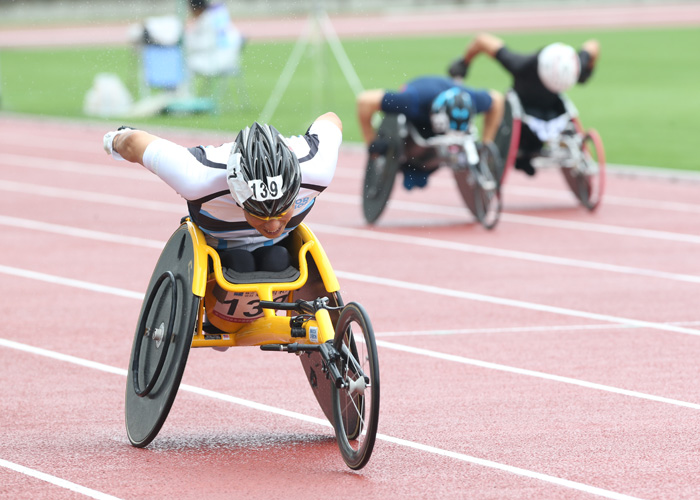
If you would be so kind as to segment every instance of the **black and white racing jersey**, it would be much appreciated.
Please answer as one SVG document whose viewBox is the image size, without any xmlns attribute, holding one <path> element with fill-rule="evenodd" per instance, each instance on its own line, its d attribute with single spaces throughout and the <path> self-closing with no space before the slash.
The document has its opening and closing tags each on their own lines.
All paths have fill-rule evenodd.
<svg viewBox="0 0 700 500">
<path fill-rule="evenodd" d="M 242 248 L 249 250 L 279 242 L 306 217 L 315 203 L 315 198 L 331 183 L 338 159 L 338 152 L 342 139 L 342 131 L 333 123 L 326 120 L 316 120 L 305 135 L 285 138 L 286 143 L 297 157 L 301 168 L 301 187 L 294 203 L 294 214 L 281 236 L 272 240 L 265 237 L 247 223 L 242 208 L 235 202 L 228 187 L 226 166 L 234 142 L 226 143 L 220 146 L 199 146 L 188 149 L 163 139 L 158 139 L 149 145 L 143 155 L 143 164 L 167 183 L 187 201 L 190 217 L 204 232 L 209 245 L 217 249 Z"/>
</svg>

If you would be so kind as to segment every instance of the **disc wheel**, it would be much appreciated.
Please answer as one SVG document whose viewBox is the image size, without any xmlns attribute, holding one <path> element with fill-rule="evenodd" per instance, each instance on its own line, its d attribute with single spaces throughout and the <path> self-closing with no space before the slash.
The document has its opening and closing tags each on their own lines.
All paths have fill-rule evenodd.
<svg viewBox="0 0 700 500">
<path fill-rule="evenodd" d="M 363 213 L 367 222 L 371 224 L 377 220 L 384 210 L 393 189 L 394 183 L 400 164 L 400 158 L 402 154 L 401 141 L 399 134 L 399 116 L 392 114 L 386 114 L 377 132 L 377 138 L 374 143 L 379 146 L 376 151 L 369 154 L 363 187 Z"/>
<path fill-rule="evenodd" d="M 452 170 L 461 195 L 467 207 L 485 229 L 493 229 L 499 220 L 502 207 L 499 178 L 501 172 L 500 155 L 495 145 L 489 142 L 479 145 L 479 164 L 471 165 L 467 168 Z"/>
<path fill-rule="evenodd" d="M 145 447 L 156 437 L 167 417 L 177 393 L 189 353 L 199 308 L 199 297 L 192 294 L 192 272 L 190 268 L 193 256 L 193 245 L 186 226 L 181 226 L 164 247 L 148 287 L 134 337 L 127 376 L 125 411 L 127 436 L 134 447 Z"/>
<path fill-rule="evenodd" d="M 561 171 L 570 189 L 582 205 L 590 211 L 595 210 L 600 203 L 604 189 L 605 173 L 605 159 L 602 141 L 596 130 L 590 130 L 582 136 L 581 144 L 577 151 L 572 152 L 572 160 L 568 163 L 562 164 Z"/>
<path fill-rule="evenodd" d="M 351 302 L 344 307 L 339 318 L 333 343 L 335 348 L 340 354 L 340 359 L 336 363 L 341 374 L 344 386 L 333 390 L 334 416 L 334 425 L 337 439 L 341 454 L 348 467 L 356 470 L 365 466 L 369 460 L 374 446 L 377 430 L 380 395 L 379 369 L 375 339 L 369 318 L 362 306 Z"/>
</svg>

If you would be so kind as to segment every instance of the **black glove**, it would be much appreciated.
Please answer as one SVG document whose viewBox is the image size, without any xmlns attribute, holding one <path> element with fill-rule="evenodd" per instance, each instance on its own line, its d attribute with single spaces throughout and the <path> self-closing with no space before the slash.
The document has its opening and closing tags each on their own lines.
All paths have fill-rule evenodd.
<svg viewBox="0 0 700 500">
<path fill-rule="evenodd" d="M 469 64 L 465 62 L 463 57 L 460 57 L 453 62 L 449 67 L 448 70 L 449 75 L 453 78 L 466 78 L 468 70 Z"/>
<path fill-rule="evenodd" d="M 377 138 L 368 146 L 368 151 L 370 155 L 385 155 L 387 152 L 389 147 L 389 143 L 385 140 Z"/>
</svg>

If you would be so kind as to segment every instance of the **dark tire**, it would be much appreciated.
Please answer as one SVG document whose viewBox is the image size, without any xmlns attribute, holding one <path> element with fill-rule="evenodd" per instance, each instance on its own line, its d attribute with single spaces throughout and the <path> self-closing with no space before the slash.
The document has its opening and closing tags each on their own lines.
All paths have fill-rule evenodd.
<svg viewBox="0 0 700 500">
<path fill-rule="evenodd" d="M 400 166 L 400 162 L 403 151 L 403 140 L 400 136 L 399 116 L 394 114 L 386 114 L 377 132 L 377 137 L 374 143 L 380 146 L 377 152 L 370 153 L 366 169 L 363 187 L 363 211 L 366 221 L 371 224 L 377 220 L 384 210 L 393 189 L 395 178 Z"/>
<path fill-rule="evenodd" d="M 603 194 L 605 178 L 605 156 L 602 141 L 596 130 L 590 130 L 582 136 L 580 147 L 578 151 L 572 153 L 572 157 L 576 158 L 572 165 L 562 165 L 561 170 L 569 188 L 584 207 L 590 211 L 594 211 L 599 205 Z"/>
<path fill-rule="evenodd" d="M 501 163 L 499 151 L 493 143 L 484 143 L 479 146 L 479 165 L 470 165 L 469 168 L 453 170 L 454 176 L 461 195 L 467 207 L 481 225 L 487 229 L 494 228 L 500 217 L 502 206 L 500 187 Z"/>
<path fill-rule="evenodd" d="M 334 339 L 334 347 L 340 354 L 340 360 L 336 363 L 346 386 L 333 390 L 334 412 L 334 425 L 341 454 L 348 467 L 356 470 L 365 466 L 369 460 L 375 443 L 378 422 L 380 395 L 379 368 L 376 344 L 370 320 L 364 309 L 358 304 L 351 302 L 345 306 L 341 313 L 337 326 Z"/>
<path fill-rule="evenodd" d="M 189 267 L 193 260 L 193 245 L 186 226 L 181 226 L 168 241 L 161 254 L 148 287 L 135 333 L 127 377 L 125 413 L 127 434 L 132 446 L 145 447 L 156 437 L 167 417 L 177 393 L 190 349 L 199 307 L 199 298 L 192 293 L 192 272 Z"/>
<path fill-rule="evenodd" d="M 512 149 L 517 149 L 519 138 L 519 126 L 514 126 L 513 109 L 510 100 L 506 99 L 504 107 L 504 115 L 497 131 L 494 143 L 499 152 L 500 163 L 497 172 L 497 178 L 502 185 L 505 172 L 506 164 Z M 517 133 L 518 137 L 513 136 Z"/>
</svg>

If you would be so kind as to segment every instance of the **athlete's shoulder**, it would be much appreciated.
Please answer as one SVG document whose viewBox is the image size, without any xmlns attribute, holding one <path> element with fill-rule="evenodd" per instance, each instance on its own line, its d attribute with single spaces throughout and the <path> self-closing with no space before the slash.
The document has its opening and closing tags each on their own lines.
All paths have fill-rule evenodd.
<svg viewBox="0 0 700 500">
<path fill-rule="evenodd" d="M 189 148 L 189 150 L 199 162 L 206 164 L 226 164 L 230 155 L 231 150 L 234 143 L 233 142 L 229 142 L 219 145 L 201 145 L 193 148 Z"/>
</svg>

